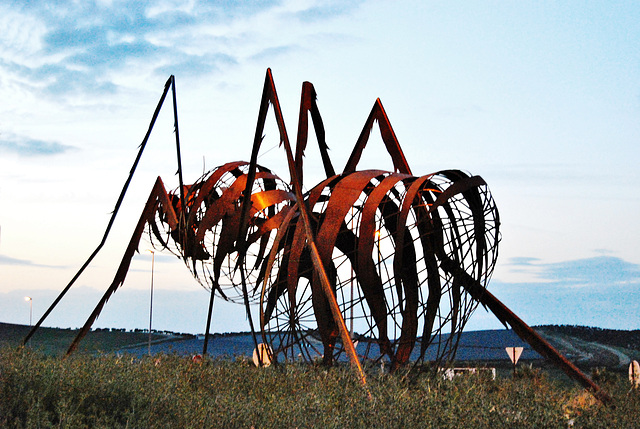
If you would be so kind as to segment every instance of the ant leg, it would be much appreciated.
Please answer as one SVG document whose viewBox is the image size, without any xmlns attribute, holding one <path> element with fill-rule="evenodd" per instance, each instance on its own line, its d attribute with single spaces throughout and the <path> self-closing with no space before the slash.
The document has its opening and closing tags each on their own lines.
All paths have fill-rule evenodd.
<svg viewBox="0 0 640 429">
<path fill-rule="evenodd" d="M 307 205 L 302 203 L 304 199 L 300 181 L 297 174 L 293 157 L 274 83 L 271 70 L 267 69 L 251 160 L 251 166 L 244 197 L 238 242 L 242 251 L 246 246 L 246 237 L 248 213 L 251 202 L 250 195 L 253 183 L 257 161 L 257 156 L 262 139 L 262 135 L 269 104 L 273 104 L 281 141 L 285 148 L 292 184 L 298 204 L 299 213 L 303 224 L 306 237 L 306 245 L 309 249 L 312 263 L 326 298 L 329 302 L 332 315 L 339 328 L 343 343 L 352 364 L 357 368 L 362 384 L 366 386 L 366 379 L 349 333 L 347 329 L 325 268 L 316 246 Z M 245 303 L 248 312 L 248 300 L 246 296 L 246 287 L 242 270 L 241 272 L 245 297 Z M 257 349 L 257 341 L 254 333 L 254 340 Z M 252 322 L 250 318 L 251 327 L 253 328 Z M 240 253 L 240 259 L 244 254 Z"/>
<path fill-rule="evenodd" d="M 328 147 L 325 140 L 325 131 L 321 116 L 316 101 L 317 96 L 313 85 L 309 82 L 304 82 L 302 89 L 296 146 L 296 150 L 294 163 L 296 168 L 298 179 L 302 185 L 303 181 L 303 160 L 308 138 L 308 115 L 310 112 L 319 148 L 321 157 L 327 178 L 336 174 L 328 154 Z"/>
<path fill-rule="evenodd" d="M 382 139 L 393 162 L 395 171 L 400 173 L 412 175 L 410 168 L 402 150 L 385 111 L 379 98 L 378 98 L 375 103 L 359 137 L 352 153 L 344 169 L 343 174 L 347 174 L 355 171 L 360 160 L 363 151 L 366 145 L 373 126 L 374 122 L 378 121 Z"/>
<path fill-rule="evenodd" d="M 99 315 L 107 301 L 111 296 L 124 282 L 134 253 L 138 250 L 138 246 L 145 226 L 148 222 L 153 222 L 159 202 L 165 210 L 167 215 L 167 221 L 172 229 L 177 228 L 178 224 L 177 218 L 163 184 L 162 179 L 158 177 L 146 204 L 118 269 L 111 284 L 71 344 L 66 353 L 68 357 L 77 347 L 79 343 L 90 330 L 92 325 Z"/>
</svg>

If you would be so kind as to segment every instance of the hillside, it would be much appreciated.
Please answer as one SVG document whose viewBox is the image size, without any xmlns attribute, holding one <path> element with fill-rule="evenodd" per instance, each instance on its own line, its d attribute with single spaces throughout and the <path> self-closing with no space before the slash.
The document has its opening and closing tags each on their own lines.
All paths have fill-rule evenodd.
<svg viewBox="0 0 640 429">
<path fill-rule="evenodd" d="M 567 325 L 543 325 L 535 327 L 537 331 L 545 333 L 549 335 L 564 335 L 590 342 L 595 342 L 606 345 L 640 351 L 640 330 L 619 330 L 605 329 L 594 327 L 577 326 Z"/>
<path fill-rule="evenodd" d="M 640 330 L 626 331 L 577 326 L 557 326 L 547 325 L 535 327 L 538 332 L 570 360 L 583 368 L 604 367 L 620 369 L 627 366 L 632 359 L 640 360 Z M 457 354 L 457 361 L 472 361 L 499 362 L 508 359 L 504 349 L 508 346 L 521 346 L 525 348 L 521 361 L 541 361 L 541 357 L 509 330 L 464 331 Z M 121 329 L 91 331 L 81 343 L 78 350 L 80 353 L 109 352 L 124 352 L 140 356 L 149 352 L 149 333 L 125 331 Z M 203 339 L 190 334 L 164 333 L 153 332 L 152 337 L 151 353 L 161 353 L 196 354 L 202 352 Z M 29 346 L 48 355 L 63 355 L 77 333 L 77 330 L 50 328 L 40 328 L 30 341 Z M 248 333 L 214 334 L 209 343 L 209 353 L 216 356 L 251 355 L 254 347 L 252 337 Z M 17 347 L 30 330 L 29 326 L 0 323 L 0 347 L 6 346 Z"/>
<path fill-rule="evenodd" d="M 122 329 L 100 329 L 89 332 L 79 345 L 78 352 L 82 353 L 105 352 L 114 352 L 127 347 L 148 344 L 149 337 L 148 333 L 126 331 Z M 78 333 L 77 329 L 65 329 L 40 327 L 30 340 L 28 345 L 36 350 L 48 355 L 63 355 Z M 31 329 L 30 326 L 4 323 L 0 323 L 0 346 L 18 347 Z M 153 333 L 151 339 L 153 343 L 175 340 L 193 336 L 186 334 Z"/>
<path fill-rule="evenodd" d="M 626 368 L 631 360 L 640 360 L 640 330 L 615 330 L 581 326 L 557 325 L 547 325 L 534 327 L 541 335 L 570 360 L 580 366 L 591 367 Z"/>
</svg>

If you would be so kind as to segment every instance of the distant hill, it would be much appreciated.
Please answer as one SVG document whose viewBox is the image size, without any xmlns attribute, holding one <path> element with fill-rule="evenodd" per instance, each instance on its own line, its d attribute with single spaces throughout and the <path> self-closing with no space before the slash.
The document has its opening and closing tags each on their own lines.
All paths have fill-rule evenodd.
<svg viewBox="0 0 640 429">
<path fill-rule="evenodd" d="M 579 326 L 571 325 L 542 325 L 534 327 L 537 331 L 545 333 L 549 335 L 564 335 L 581 339 L 586 341 L 595 342 L 606 345 L 634 350 L 640 350 L 640 330 L 619 330 L 605 329 L 594 327 Z"/>
<path fill-rule="evenodd" d="M 525 348 L 521 360 L 528 360 L 542 359 L 542 358 L 510 330 L 465 331 L 460 340 L 457 355 L 457 360 L 470 361 L 479 361 L 504 360 L 508 358 L 504 347 L 511 346 L 521 346 Z M 208 346 L 208 353 L 214 356 L 235 356 L 240 355 L 251 356 L 255 347 L 250 333 L 225 334 L 218 334 L 211 336 Z M 154 344 L 151 348 L 151 353 L 175 353 L 189 355 L 202 353 L 204 338 L 186 338 L 179 340 Z M 140 356 L 148 353 L 148 345 L 139 345 L 139 346 L 123 348 L 121 351 Z M 356 351 L 363 352 L 367 346 L 366 341 L 361 341 L 356 344 Z M 427 350 L 427 360 L 435 358 L 435 348 Z M 415 347 L 412 359 L 418 358 L 419 348 Z"/>
<path fill-rule="evenodd" d="M 149 334 L 139 330 L 134 332 L 116 328 L 114 329 L 99 329 L 91 331 L 80 343 L 77 352 L 86 353 L 102 352 L 106 353 L 118 351 L 124 348 L 144 344 L 148 344 Z M 40 327 L 29 341 L 29 346 L 48 355 L 63 355 L 76 336 L 79 330 L 75 329 L 67 329 Z M 31 330 L 30 326 L 5 323 L 0 323 L 0 346 L 18 347 Z M 151 338 L 153 343 L 193 337 L 189 334 L 169 333 L 159 333 L 153 332 Z"/>
<path fill-rule="evenodd" d="M 640 330 L 615 330 L 592 327 L 564 325 L 546 325 L 533 327 L 539 333 L 570 360 L 579 365 L 590 367 L 624 368 L 633 360 L 640 360 Z"/>
<path fill-rule="evenodd" d="M 533 328 L 570 360 L 582 367 L 604 367 L 619 368 L 624 367 L 633 359 L 640 360 L 640 330 L 627 331 L 613 330 L 580 326 L 564 326 L 546 325 Z M 474 361 L 497 362 L 506 360 L 507 356 L 504 348 L 508 346 L 522 346 L 525 350 L 520 360 L 527 361 L 543 359 L 510 330 L 467 331 L 462 334 L 456 358 L 459 361 Z M 121 329 L 104 329 L 90 332 L 80 344 L 78 353 L 108 353 L 119 352 L 141 356 L 149 352 L 149 334 L 141 331 L 132 332 Z M 166 332 L 153 332 L 151 338 L 151 353 L 174 353 L 190 355 L 202 352 L 203 339 L 190 334 Z M 77 334 L 77 330 L 53 328 L 40 328 L 30 341 L 29 346 L 46 354 L 62 356 Z M 214 356 L 252 355 L 254 346 L 251 335 L 247 333 L 214 334 L 209 341 L 208 352 Z M 30 330 L 29 326 L 0 323 L 0 347 L 5 346 L 17 347 Z"/>
</svg>

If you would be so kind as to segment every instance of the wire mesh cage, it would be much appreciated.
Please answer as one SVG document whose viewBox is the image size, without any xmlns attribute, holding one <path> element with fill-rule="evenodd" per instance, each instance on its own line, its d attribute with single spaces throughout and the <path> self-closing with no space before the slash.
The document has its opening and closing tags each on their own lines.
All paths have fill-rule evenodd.
<svg viewBox="0 0 640 429">
<path fill-rule="evenodd" d="M 458 171 L 446 171 L 422 177 L 368 170 L 328 179 L 307 193 L 304 200 L 313 216 L 314 233 L 319 251 L 343 316 L 361 359 L 388 360 L 397 365 L 410 360 L 439 360 L 453 358 L 458 336 L 477 304 L 462 288 L 460 277 L 447 266 L 452 263 L 486 287 L 497 257 L 499 219 L 497 210 L 485 183 Z M 343 352 L 342 342 L 318 285 L 304 240 L 304 232 L 294 216 L 282 227 L 269 261 L 261 301 L 264 337 L 276 354 L 285 360 L 322 358 L 326 363 L 341 358 Z"/>
</svg>

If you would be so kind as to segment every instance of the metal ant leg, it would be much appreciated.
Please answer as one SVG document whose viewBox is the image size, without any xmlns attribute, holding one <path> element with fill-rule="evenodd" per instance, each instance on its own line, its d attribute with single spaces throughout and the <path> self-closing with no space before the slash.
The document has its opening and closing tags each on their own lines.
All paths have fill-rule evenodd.
<svg viewBox="0 0 640 429">
<path fill-rule="evenodd" d="M 593 393 L 595 397 L 607 405 L 612 402 L 611 397 L 545 340 L 499 300 L 495 296 L 475 282 L 469 281 L 464 283 L 464 287 L 476 299 L 486 307 L 490 309 L 499 320 L 505 325 L 509 325 L 518 336 L 525 341 L 538 353 L 550 360 L 566 374 L 581 384 Z"/>
<path fill-rule="evenodd" d="M 336 174 L 328 154 L 328 147 L 325 140 L 325 132 L 322 120 L 316 101 L 316 93 L 313 85 L 309 82 L 304 82 L 302 89 L 296 146 L 295 160 L 294 162 L 296 169 L 298 179 L 302 186 L 303 180 L 303 160 L 308 138 L 308 116 L 310 113 L 312 119 L 326 176 L 330 177 Z"/>
<path fill-rule="evenodd" d="M 177 110 L 175 98 L 175 80 L 172 74 L 165 84 L 164 90 L 158 102 L 147 131 L 144 137 L 133 165 L 119 197 L 117 201 L 102 239 L 97 247 L 63 290 L 33 327 L 23 341 L 22 345 L 25 345 L 56 306 L 88 266 L 104 245 L 111 229 L 128 188 L 147 143 L 170 87 L 173 88 L 173 102 L 175 125 L 177 152 L 178 150 L 178 169 L 180 180 L 182 182 L 182 172 L 179 153 L 180 153 L 178 132 L 177 115 Z"/>
<path fill-rule="evenodd" d="M 257 157 L 260 146 L 269 104 L 273 105 L 281 141 L 285 148 L 292 183 L 298 204 L 299 212 L 306 234 L 306 242 L 315 271 L 329 304 L 334 320 L 338 326 L 344 345 L 352 365 L 357 368 L 362 383 L 366 386 L 366 379 L 349 333 L 343 318 L 329 279 L 314 241 L 314 236 L 309 217 L 308 209 L 305 204 L 301 204 L 304 200 L 302 193 L 301 183 L 298 177 L 294 160 L 285 126 L 272 75 L 269 68 L 266 75 L 251 159 L 251 166 L 242 209 L 241 228 L 238 240 L 242 244 L 246 239 L 246 224 L 250 203 L 250 193 L 257 162 Z M 254 333 L 254 340 L 257 349 L 257 341 Z"/>
<path fill-rule="evenodd" d="M 364 149 L 366 145 L 374 123 L 376 121 L 378 122 L 382 138 L 388 153 L 391 157 L 394 165 L 394 171 L 402 173 L 412 175 L 410 168 L 391 125 L 380 99 L 378 98 L 374 104 L 369 116 L 357 141 L 352 153 L 343 170 L 343 174 L 347 174 L 355 171 Z"/>
<path fill-rule="evenodd" d="M 207 353 L 208 344 L 208 340 L 210 329 L 213 309 L 214 305 L 215 289 L 213 286 L 210 293 L 210 299 L 207 318 L 203 348 L 202 354 L 204 357 Z"/>
<path fill-rule="evenodd" d="M 172 206 L 162 181 L 160 177 L 158 177 L 145 206 L 117 271 L 111 284 L 87 320 L 66 352 L 67 356 L 71 354 L 77 347 L 82 338 L 90 331 L 92 325 L 99 315 L 107 301 L 116 290 L 124 283 L 132 258 L 138 247 L 145 225 L 153 219 L 159 203 L 162 204 L 170 226 L 173 230 L 178 227 L 178 220 Z"/>
</svg>

